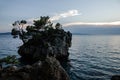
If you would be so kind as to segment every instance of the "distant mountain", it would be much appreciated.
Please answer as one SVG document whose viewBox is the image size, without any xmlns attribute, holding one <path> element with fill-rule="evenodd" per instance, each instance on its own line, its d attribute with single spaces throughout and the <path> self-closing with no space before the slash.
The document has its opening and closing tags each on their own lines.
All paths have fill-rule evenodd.
<svg viewBox="0 0 120 80">
<path fill-rule="evenodd" d="M 71 33 L 74 35 L 89 35 L 91 34 L 87 34 L 79 33 Z"/>
<path fill-rule="evenodd" d="M 67 31 L 73 32 L 71 33 L 76 34 L 89 35 L 87 34 L 92 35 L 120 35 L 120 26 L 90 26 L 86 25 L 88 26 L 82 25 L 84 26 L 75 26 L 65 27 L 63 28 Z"/>
<path fill-rule="evenodd" d="M 0 35 L 10 35 L 12 33 L 8 32 L 4 32 L 6 33 L 0 33 Z"/>
</svg>

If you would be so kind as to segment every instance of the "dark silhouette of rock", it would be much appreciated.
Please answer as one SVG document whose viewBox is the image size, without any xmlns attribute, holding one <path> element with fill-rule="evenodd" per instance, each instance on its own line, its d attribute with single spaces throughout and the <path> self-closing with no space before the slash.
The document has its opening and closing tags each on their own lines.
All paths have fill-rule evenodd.
<svg viewBox="0 0 120 80">
<path fill-rule="evenodd" d="M 71 46 L 72 35 L 69 31 L 67 32 L 63 30 L 61 25 L 62 24 L 58 23 L 54 26 L 53 27 L 53 23 L 51 23 L 48 16 L 46 17 L 41 17 L 40 20 L 34 21 L 34 26 L 28 26 L 26 27 L 26 31 L 23 29 L 24 25 L 24 24 L 28 23 L 24 20 L 20 21 L 15 21 L 13 24 L 14 28 L 12 29 L 12 33 L 11 33 L 15 39 L 16 38 L 19 37 L 23 42 L 23 43 L 19 48 L 18 53 L 21 57 L 20 61 L 23 62 L 24 66 L 22 65 L 15 65 L 20 63 L 18 61 L 14 56 L 12 57 L 8 57 L 0 60 L 0 63 L 5 62 L 9 64 L 9 63 L 12 65 L 5 67 L 4 68 L 1 64 L 0 67 L 0 80 L 70 80 L 69 77 L 66 72 L 60 64 L 59 61 L 62 62 L 68 61 L 69 53 L 68 51 Z M 18 26 L 17 27 L 17 28 L 14 27 Z"/>
<path fill-rule="evenodd" d="M 43 31 L 36 34 L 41 36 L 37 36 L 37 39 L 36 36 L 29 40 L 27 41 L 29 42 L 27 42 L 21 46 L 20 47 L 18 51 L 19 54 L 26 59 L 29 59 L 35 61 L 43 58 L 47 56 L 48 55 L 55 56 L 59 61 L 63 61 L 67 60 L 66 61 L 68 60 L 69 52 L 68 53 L 69 48 L 71 45 L 72 34 L 70 32 L 66 32 L 62 29 L 58 30 L 60 29 L 52 29 L 52 32 L 51 30 Z"/>
<path fill-rule="evenodd" d="M 62 29 L 62 25 L 59 23 L 55 23 L 57 24 L 53 26 L 53 23 L 51 22 L 49 17 L 47 16 L 42 16 L 44 17 L 40 17 L 40 20 L 36 20 L 34 21 L 33 26 L 27 26 L 26 28 L 26 32 L 23 27 L 24 27 L 24 24 L 28 23 L 24 20 L 19 21 L 15 21 L 13 24 L 14 28 L 13 28 L 11 33 L 15 39 L 16 38 L 19 36 L 19 38 L 23 41 L 23 45 L 19 48 L 18 52 L 20 55 L 21 56 L 25 59 L 29 59 L 35 61 L 41 59 L 41 54 L 43 59 L 43 55 L 45 56 L 49 55 L 54 56 L 60 61 L 66 61 L 68 60 L 68 56 L 69 56 L 68 50 L 71 45 L 72 35 L 69 31 L 67 32 Z"/>
<path fill-rule="evenodd" d="M 11 66 L 0 70 L 2 71 L 0 80 L 70 80 L 69 77 L 65 71 L 61 66 L 59 62 L 53 57 L 48 57 L 43 61 L 39 61 L 35 63 L 32 65 L 26 65 L 21 67 L 13 66 Z"/>
<path fill-rule="evenodd" d="M 111 80 L 120 80 L 120 75 L 115 75 L 113 76 L 112 76 Z"/>
</svg>

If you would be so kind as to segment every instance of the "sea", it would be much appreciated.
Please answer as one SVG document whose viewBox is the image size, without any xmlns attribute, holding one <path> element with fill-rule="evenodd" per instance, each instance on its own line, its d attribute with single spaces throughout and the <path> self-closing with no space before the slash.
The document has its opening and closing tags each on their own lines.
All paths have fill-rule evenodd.
<svg viewBox="0 0 120 80">
<path fill-rule="evenodd" d="M 72 45 L 70 49 L 69 50 L 70 55 L 69 58 L 70 61 L 69 62 L 64 64 L 64 66 L 63 66 L 69 75 L 71 80 L 110 80 L 110 78 L 114 75 L 120 75 L 120 35 L 73 35 L 72 38 Z M 17 38 L 18 39 L 11 38 L 13 37 L 9 34 L 1 34 L 0 37 L 0 58 L 2 58 L 8 55 L 15 55 L 18 57 L 20 57 L 17 52 L 18 48 L 22 45 L 22 41 L 21 40 Z"/>
</svg>

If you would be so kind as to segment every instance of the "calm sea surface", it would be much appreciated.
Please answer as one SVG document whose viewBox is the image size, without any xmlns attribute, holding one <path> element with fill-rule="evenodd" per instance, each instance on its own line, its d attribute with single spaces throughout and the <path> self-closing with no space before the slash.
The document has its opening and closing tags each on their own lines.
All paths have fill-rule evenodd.
<svg viewBox="0 0 120 80">
<path fill-rule="evenodd" d="M 69 51 L 70 53 L 70 63 L 65 65 L 65 69 L 66 69 L 71 78 L 71 80 L 110 80 L 111 76 L 114 75 L 120 74 L 120 35 L 73 35 L 72 44 L 72 46 Z M 23 43 L 18 39 L 13 39 L 11 35 L 0 35 L 0 58 L 4 57 L 8 55 L 17 55 L 19 57 L 17 53 L 18 47 Z"/>
</svg>

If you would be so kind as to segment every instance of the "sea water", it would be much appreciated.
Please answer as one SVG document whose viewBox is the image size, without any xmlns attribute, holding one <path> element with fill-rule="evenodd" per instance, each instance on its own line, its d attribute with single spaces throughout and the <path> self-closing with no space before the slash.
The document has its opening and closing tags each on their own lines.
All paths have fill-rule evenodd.
<svg viewBox="0 0 120 80">
<path fill-rule="evenodd" d="M 72 46 L 69 50 L 70 55 L 69 57 L 70 61 L 69 63 L 64 65 L 65 70 L 66 70 L 69 75 L 71 79 L 72 80 L 110 80 L 110 78 L 114 75 L 120 74 L 120 35 L 73 35 L 72 40 Z M 22 41 L 18 39 L 13 39 L 11 35 L 0 35 L 0 58 L 4 57 L 8 55 L 15 55 L 19 57 L 18 52 L 17 54 L 18 47 L 22 45 Z"/>
</svg>

